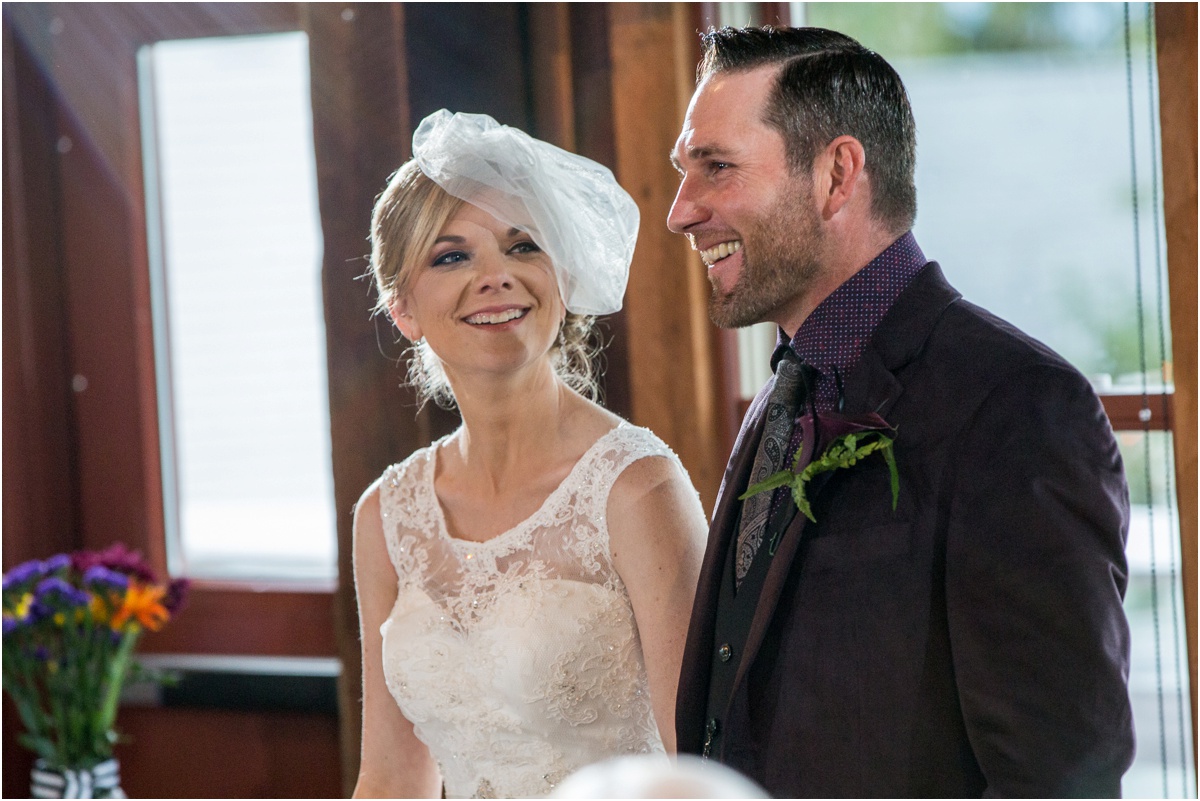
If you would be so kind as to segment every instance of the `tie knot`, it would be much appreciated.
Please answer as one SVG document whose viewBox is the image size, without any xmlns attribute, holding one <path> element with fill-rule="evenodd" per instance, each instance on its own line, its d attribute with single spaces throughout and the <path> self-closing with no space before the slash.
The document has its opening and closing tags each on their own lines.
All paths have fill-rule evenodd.
<svg viewBox="0 0 1200 801">
<path fill-rule="evenodd" d="M 789 348 L 781 357 L 776 366 L 776 392 L 786 392 L 791 396 L 801 385 L 810 392 L 821 373 L 810 364 L 801 361 Z"/>
</svg>

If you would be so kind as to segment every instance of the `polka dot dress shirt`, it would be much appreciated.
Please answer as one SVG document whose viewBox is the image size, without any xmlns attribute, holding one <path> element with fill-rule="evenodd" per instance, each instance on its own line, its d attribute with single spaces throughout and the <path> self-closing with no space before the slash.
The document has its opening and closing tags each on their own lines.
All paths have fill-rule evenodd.
<svg viewBox="0 0 1200 801">
<path fill-rule="evenodd" d="M 811 364 L 819 373 L 815 382 L 815 404 L 818 413 L 839 411 L 840 383 L 857 364 L 875 329 L 900 295 L 928 262 L 910 231 L 903 235 L 821 302 L 788 342 L 781 328 L 771 362 L 773 371 L 785 349 L 790 347 L 803 363 Z M 801 429 L 797 424 L 793 430 L 786 463 L 789 469 L 800 445 Z M 786 489 L 777 490 L 772 500 L 772 514 L 786 495 Z"/>
<path fill-rule="evenodd" d="M 858 362 L 875 329 L 899 296 L 928 261 L 910 231 L 902 236 L 827 297 L 802 324 L 788 343 L 781 328 L 771 364 L 774 369 L 784 349 L 790 346 L 802 363 L 811 364 L 820 374 L 816 382 L 816 404 L 818 412 L 836 410 L 838 406 L 838 376 L 845 377 Z"/>
</svg>

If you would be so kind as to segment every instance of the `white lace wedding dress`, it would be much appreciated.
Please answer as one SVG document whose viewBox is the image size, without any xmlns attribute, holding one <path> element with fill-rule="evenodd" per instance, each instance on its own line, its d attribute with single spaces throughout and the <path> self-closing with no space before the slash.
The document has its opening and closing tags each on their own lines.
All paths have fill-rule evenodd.
<svg viewBox="0 0 1200 801">
<path fill-rule="evenodd" d="M 381 514 L 388 550 L 399 578 L 398 597 L 389 618 L 382 624 L 384 673 L 389 690 L 439 764 L 448 797 L 533 797 L 546 795 L 571 772 L 594 761 L 621 754 L 664 752 L 650 703 L 641 646 L 627 592 L 611 561 L 606 516 L 609 492 L 619 474 L 632 462 L 652 455 L 679 459 L 649 430 L 623 424 L 598 439 L 536 513 L 517 526 L 481 544 L 449 536 L 433 484 L 438 442 L 385 471 L 381 487 Z"/>
</svg>

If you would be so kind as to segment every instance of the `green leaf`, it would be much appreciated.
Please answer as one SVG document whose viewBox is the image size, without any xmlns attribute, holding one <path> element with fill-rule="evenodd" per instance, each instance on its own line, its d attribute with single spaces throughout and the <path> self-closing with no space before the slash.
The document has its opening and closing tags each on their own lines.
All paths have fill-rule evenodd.
<svg viewBox="0 0 1200 801">
<path fill-rule="evenodd" d="M 775 489 L 791 482 L 795 475 L 791 471 L 783 470 L 772 475 L 760 482 L 749 487 L 738 499 L 745 500 L 760 493 Z"/>
<path fill-rule="evenodd" d="M 887 438 L 887 444 L 882 450 L 885 459 L 889 470 L 890 482 L 892 494 L 892 508 L 894 512 L 897 506 L 899 489 L 899 480 L 897 463 L 895 458 L 892 439 Z"/>
<path fill-rule="evenodd" d="M 793 485 L 792 490 L 793 499 L 799 511 L 812 522 L 817 522 L 811 509 L 811 506 L 806 496 L 805 488 L 805 484 L 798 481 Z"/>
<path fill-rule="evenodd" d="M 22 745 L 31 750 L 40 757 L 52 763 L 58 762 L 58 752 L 51 740 L 43 736 L 38 736 L 27 733 L 23 733 L 18 736 L 18 740 Z"/>
</svg>

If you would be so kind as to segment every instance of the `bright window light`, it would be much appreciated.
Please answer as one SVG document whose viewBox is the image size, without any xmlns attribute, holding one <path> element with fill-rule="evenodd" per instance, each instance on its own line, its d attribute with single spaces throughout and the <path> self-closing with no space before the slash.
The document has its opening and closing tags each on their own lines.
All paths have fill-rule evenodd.
<svg viewBox="0 0 1200 801">
<path fill-rule="evenodd" d="M 322 248 L 316 192 L 307 39 L 303 32 L 160 42 L 144 47 L 139 58 L 142 124 L 168 553 L 173 573 L 206 579 L 329 583 L 336 579 L 336 542 L 331 469 L 325 339 L 320 274 Z"/>
</svg>

